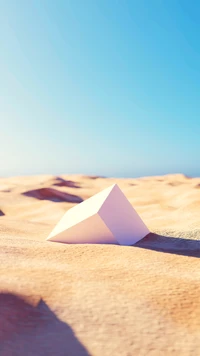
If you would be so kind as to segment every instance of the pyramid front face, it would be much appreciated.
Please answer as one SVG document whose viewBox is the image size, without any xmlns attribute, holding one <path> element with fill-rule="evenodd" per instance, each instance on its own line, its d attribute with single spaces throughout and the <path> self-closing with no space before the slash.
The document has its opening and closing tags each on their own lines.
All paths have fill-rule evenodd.
<svg viewBox="0 0 200 356">
<path fill-rule="evenodd" d="M 150 232 L 117 185 L 113 185 L 83 202 L 77 205 L 65 213 L 65 214 L 46 240 L 67 243 L 97 243 L 112 244 L 131 245 L 138 241 Z"/>
<path fill-rule="evenodd" d="M 81 203 L 75 206 L 67 211 L 53 230 L 47 239 L 53 241 L 58 241 L 57 238 L 61 233 L 67 236 L 69 232 L 68 230 L 74 228 L 73 233 L 77 234 L 79 232 L 80 226 L 79 224 L 83 222 L 83 221 L 87 221 L 91 225 L 92 219 L 88 220 L 91 216 L 97 215 L 100 208 L 105 201 L 110 192 L 113 186 L 108 188 L 93 196 Z M 75 238 L 74 236 L 74 243 L 78 243 Z M 64 242 L 69 242 L 67 241 L 61 241 Z M 103 220 L 102 223 L 104 225 Z"/>
</svg>

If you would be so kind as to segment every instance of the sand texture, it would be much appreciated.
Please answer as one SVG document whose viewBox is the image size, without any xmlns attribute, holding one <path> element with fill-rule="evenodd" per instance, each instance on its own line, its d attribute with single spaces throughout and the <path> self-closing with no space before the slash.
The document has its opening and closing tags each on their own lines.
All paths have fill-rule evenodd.
<svg viewBox="0 0 200 356">
<path fill-rule="evenodd" d="M 196 356 L 200 354 L 200 178 L 189 178 L 180 174 L 136 179 L 120 179 L 71 175 L 0 178 L 0 356 L 118 356 L 187 355 Z M 117 183 L 146 224 L 152 233 L 134 246 L 126 247 L 114 245 L 70 245 L 44 241 L 66 210 L 112 184 Z"/>
</svg>

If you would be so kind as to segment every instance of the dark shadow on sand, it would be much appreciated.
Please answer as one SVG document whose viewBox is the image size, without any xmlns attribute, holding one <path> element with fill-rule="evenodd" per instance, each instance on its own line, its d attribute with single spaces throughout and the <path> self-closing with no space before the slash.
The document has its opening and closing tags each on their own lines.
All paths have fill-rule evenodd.
<svg viewBox="0 0 200 356">
<path fill-rule="evenodd" d="M 146 236 L 146 237 L 135 244 L 134 246 L 137 247 L 153 250 L 168 253 L 180 255 L 196 257 L 200 258 L 200 240 L 192 240 L 188 239 L 161 235 L 155 233 L 151 233 Z"/>
<path fill-rule="evenodd" d="M 54 184 L 52 185 L 54 186 L 65 187 L 76 188 L 80 188 L 80 185 L 76 184 L 78 183 L 70 180 L 66 180 L 60 177 L 56 177 L 56 180 Z"/>
<path fill-rule="evenodd" d="M 10 293 L 0 293 L 0 355 L 3 356 L 82 356 L 89 356 L 89 354 L 85 348 L 76 337 L 73 331 L 69 325 L 59 320 L 42 299 L 36 307 L 30 304 L 21 297 Z"/>
<path fill-rule="evenodd" d="M 62 191 L 56 190 L 58 189 L 51 188 L 45 187 L 47 188 L 41 188 L 33 190 L 32 190 L 22 193 L 25 196 L 41 200 L 48 200 L 54 202 L 63 202 L 76 203 L 80 203 L 84 200 L 82 198 L 76 195 L 73 195 Z"/>
<path fill-rule="evenodd" d="M 84 177 L 89 179 L 92 180 L 100 179 L 104 179 L 107 177 L 105 176 L 94 175 L 90 175 L 88 176 L 84 176 Z"/>
</svg>

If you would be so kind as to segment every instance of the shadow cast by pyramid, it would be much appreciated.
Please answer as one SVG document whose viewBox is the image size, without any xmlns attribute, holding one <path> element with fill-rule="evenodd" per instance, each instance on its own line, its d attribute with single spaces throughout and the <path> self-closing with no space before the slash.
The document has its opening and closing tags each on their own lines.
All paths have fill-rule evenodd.
<svg viewBox="0 0 200 356">
<path fill-rule="evenodd" d="M 0 293 L 0 356 L 48 356 L 52 355 L 63 356 L 89 356 L 89 354 L 82 344 L 78 340 L 69 325 L 59 320 L 42 299 L 36 307 L 26 302 L 23 297 L 8 293 Z"/>
<path fill-rule="evenodd" d="M 169 236 L 160 235 L 155 233 L 150 233 L 144 238 L 135 244 L 134 247 L 138 247 L 157 251 L 163 252 L 180 255 L 196 257 L 200 258 L 200 240 L 195 240 L 183 238 L 177 238 Z"/>
</svg>

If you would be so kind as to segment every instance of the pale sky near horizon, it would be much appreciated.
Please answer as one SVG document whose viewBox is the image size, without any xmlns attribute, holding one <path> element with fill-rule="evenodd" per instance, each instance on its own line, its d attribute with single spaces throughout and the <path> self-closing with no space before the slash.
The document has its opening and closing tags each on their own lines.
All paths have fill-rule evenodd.
<svg viewBox="0 0 200 356">
<path fill-rule="evenodd" d="M 200 152 L 200 2 L 181 0 L 94 0 L 0 0 L 0 140 L 1 144 L 0 157 L 0 176 L 35 174 L 48 174 L 77 173 L 127 177 L 173 173 L 182 173 L 192 176 L 200 176 L 199 156 Z"/>
</svg>

